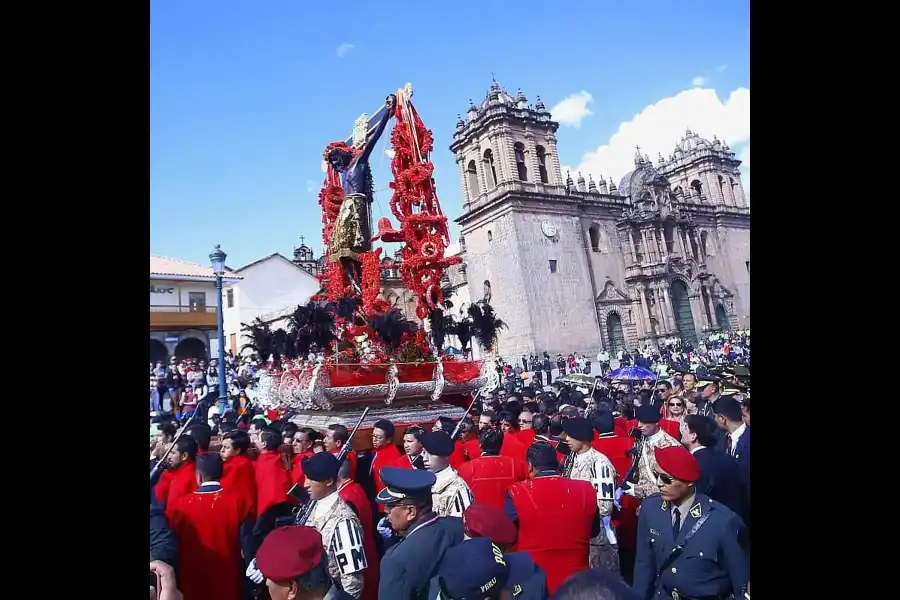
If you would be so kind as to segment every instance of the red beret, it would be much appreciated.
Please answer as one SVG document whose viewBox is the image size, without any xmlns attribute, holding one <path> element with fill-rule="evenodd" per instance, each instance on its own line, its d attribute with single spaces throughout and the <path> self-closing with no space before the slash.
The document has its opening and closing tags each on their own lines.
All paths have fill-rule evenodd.
<svg viewBox="0 0 900 600">
<path fill-rule="evenodd" d="M 286 581 L 307 573 L 321 562 L 324 550 L 321 534 L 314 527 L 302 526 L 285 526 L 273 530 L 263 541 L 256 555 L 257 567 L 265 577 L 274 581 Z"/>
<path fill-rule="evenodd" d="M 504 511 L 486 504 L 473 503 L 463 514 L 463 523 L 465 533 L 472 538 L 483 537 L 488 539 L 495 544 L 503 546 L 515 544 L 517 537 L 517 530 L 513 522 Z"/>
<path fill-rule="evenodd" d="M 659 467 L 674 478 L 687 482 L 696 482 L 700 477 L 700 468 L 694 456 L 685 448 L 680 444 L 676 446 L 655 449 L 655 455 L 656 461 Z"/>
</svg>

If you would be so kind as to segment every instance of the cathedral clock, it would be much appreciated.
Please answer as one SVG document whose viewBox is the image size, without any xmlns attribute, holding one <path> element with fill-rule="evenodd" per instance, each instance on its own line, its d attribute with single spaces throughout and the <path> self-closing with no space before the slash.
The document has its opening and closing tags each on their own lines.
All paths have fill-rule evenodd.
<svg viewBox="0 0 900 600">
<path fill-rule="evenodd" d="M 551 220 L 543 220 L 541 224 L 541 229 L 544 235 L 549 238 L 553 238 L 557 236 L 558 231 L 556 227 Z"/>
</svg>

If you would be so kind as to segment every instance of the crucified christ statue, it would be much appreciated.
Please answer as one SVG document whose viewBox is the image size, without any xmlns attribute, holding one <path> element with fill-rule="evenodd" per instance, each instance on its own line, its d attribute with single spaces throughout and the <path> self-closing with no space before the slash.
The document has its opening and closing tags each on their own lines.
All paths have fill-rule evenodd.
<svg viewBox="0 0 900 600">
<path fill-rule="evenodd" d="M 350 279 L 358 289 L 361 276 L 361 253 L 371 250 L 372 225 L 371 220 L 371 206 L 373 202 L 373 183 L 369 159 L 388 122 L 395 112 L 397 100 L 395 95 L 391 94 L 386 99 L 384 113 L 374 130 L 368 134 L 359 153 L 352 152 L 344 148 L 335 148 L 328 154 L 327 161 L 341 176 L 344 195 L 334 226 L 328 250 L 330 262 L 341 262 Z"/>
</svg>

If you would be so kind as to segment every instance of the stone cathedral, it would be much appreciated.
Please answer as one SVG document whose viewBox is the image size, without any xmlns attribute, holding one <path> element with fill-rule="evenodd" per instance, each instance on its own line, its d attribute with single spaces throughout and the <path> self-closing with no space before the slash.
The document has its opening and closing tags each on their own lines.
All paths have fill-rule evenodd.
<svg viewBox="0 0 900 600">
<path fill-rule="evenodd" d="M 668 158 L 660 156 L 655 164 L 636 149 L 633 170 L 615 183 L 561 173 L 556 134 L 558 126 L 539 98 L 531 106 L 520 89 L 514 98 L 494 82 L 480 105 L 471 103 L 465 117 L 458 120 L 450 149 L 456 156 L 463 193 L 463 212 L 459 218 L 462 264 L 450 271 L 451 285 L 465 288 L 472 302 L 486 297 L 509 327 L 500 338 L 499 354 L 511 361 L 534 352 L 594 352 L 603 347 L 613 352 L 671 338 L 694 341 L 704 332 L 750 326 L 750 212 L 738 169 L 740 162 L 724 141 L 703 139 L 689 129 Z"/>
</svg>

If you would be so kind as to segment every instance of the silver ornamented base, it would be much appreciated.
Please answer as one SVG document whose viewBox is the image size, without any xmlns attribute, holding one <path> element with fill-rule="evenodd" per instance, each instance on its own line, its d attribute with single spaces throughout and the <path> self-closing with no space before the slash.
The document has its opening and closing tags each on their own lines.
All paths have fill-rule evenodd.
<svg viewBox="0 0 900 600">
<path fill-rule="evenodd" d="M 465 410 L 459 407 L 448 404 L 438 402 L 418 405 L 396 406 L 383 406 L 371 409 L 361 428 L 371 428 L 378 419 L 387 419 L 396 424 L 403 423 L 417 423 L 433 421 L 440 416 L 445 416 L 455 420 L 460 419 L 465 414 Z M 310 427 L 317 430 L 323 430 L 332 424 L 341 424 L 350 428 L 354 426 L 362 413 L 362 408 L 343 411 L 301 411 L 290 419 L 300 427 Z"/>
</svg>

